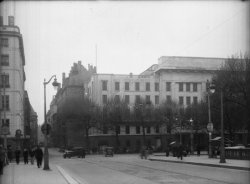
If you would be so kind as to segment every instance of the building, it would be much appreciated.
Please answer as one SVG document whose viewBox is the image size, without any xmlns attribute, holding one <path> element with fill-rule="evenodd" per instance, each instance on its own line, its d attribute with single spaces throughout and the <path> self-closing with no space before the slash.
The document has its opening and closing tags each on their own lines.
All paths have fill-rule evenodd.
<svg viewBox="0 0 250 184">
<path fill-rule="evenodd" d="M 178 103 L 180 107 L 186 107 L 192 104 L 196 104 L 206 98 L 207 80 L 210 80 L 215 73 L 225 61 L 227 59 L 219 58 L 184 57 L 168 57 L 164 56 L 159 58 L 158 63 L 153 65 L 139 75 L 134 75 L 131 73 L 127 75 L 113 74 L 93 74 L 93 75 L 88 85 L 88 94 L 90 99 L 98 105 L 103 106 L 107 103 L 109 99 L 113 99 L 116 101 L 123 101 L 128 104 L 131 110 L 134 110 L 136 104 L 138 104 L 143 99 L 147 102 L 151 102 L 155 107 L 166 101 L 174 101 Z M 125 124 L 119 125 L 120 131 L 121 147 L 126 148 L 128 147 L 133 150 L 138 150 L 140 148 L 142 135 L 142 127 L 139 127 L 130 123 L 131 124 Z M 156 148 L 156 149 L 161 147 L 166 143 L 165 140 L 166 130 L 163 130 L 164 127 L 159 128 L 153 127 L 147 127 L 146 134 L 147 144 Z M 90 133 L 92 146 L 94 147 L 98 147 L 106 145 L 113 146 L 115 145 L 114 138 L 114 132 L 110 131 L 104 135 L 102 131 L 92 129 Z"/>
<path fill-rule="evenodd" d="M 24 72 L 25 61 L 24 48 L 22 35 L 18 26 L 15 25 L 13 16 L 6 16 L 1 13 L 5 11 L 1 11 L 0 18 L 0 59 L 0 91 L 1 95 L 0 102 L 0 114 L 1 124 L 0 128 L 1 132 L 1 143 L 4 143 L 5 137 L 3 134 L 7 133 L 9 135 L 6 136 L 8 145 L 16 146 L 16 132 L 21 132 L 19 140 L 23 140 L 23 139 L 31 136 L 30 133 L 31 124 L 30 116 L 34 117 L 33 116 L 35 112 L 34 111 L 30 112 L 32 108 L 29 102 L 28 95 L 25 91 L 25 70 Z M 24 141 L 20 141 L 21 145 Z M 4 7 L 0 6 L 1 10 Z"/>
<path fill-rule="evenodd" d="M 85 96 L 87 92 L 87 87 L 92 75 L 96 72 L 96 68 L 89 64 L 87 70 L 81 63 L 81 61 L 77 61 L 79 62 L 73 64 L 67 78 L 64 72 L 62 75 L 62 84 L 60 88 L 59 88 L 50 105 L 50 109 L 47 114 L 48 121 L 52 128 L 52 133 L 49 141 L 54 143 L 57 147 L 58 145 L 63 146 L 71 145 L 72 146 L 81 144 L 83 137 L 83 135 L 72 132 L 70 127 L 73 125 L 73 120 L 69 121 L 64 121 L 61 117 L 57 116 L 62 112 L 64 107 L 67 106 L 68 101 L 77 98 L 81 98 Z"/>
</svg>

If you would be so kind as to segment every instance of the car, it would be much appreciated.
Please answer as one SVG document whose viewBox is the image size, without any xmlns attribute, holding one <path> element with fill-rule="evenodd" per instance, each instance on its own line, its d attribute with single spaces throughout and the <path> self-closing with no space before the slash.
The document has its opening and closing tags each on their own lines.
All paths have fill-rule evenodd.
<svg viewBox="0 0 250 184">
<path fill-rule="evenodd" d="M 113 158 L 114 152 L 114 148 L 112 147 L 107 147 L 104 149 L 105 157 L 110 156 L 112 156 Z"/>
<path fill-rule="evenodd" d="M 84 158 L 85 158 L 85 153 L 86 155 L 85 149 L 81 147 L 76 147 L 74 148 L 68 149 L 64 151 L 63 156 L 63 158 L 67 158 L 76 157 L 81 158 L 79 157 Z"/>
</svg>

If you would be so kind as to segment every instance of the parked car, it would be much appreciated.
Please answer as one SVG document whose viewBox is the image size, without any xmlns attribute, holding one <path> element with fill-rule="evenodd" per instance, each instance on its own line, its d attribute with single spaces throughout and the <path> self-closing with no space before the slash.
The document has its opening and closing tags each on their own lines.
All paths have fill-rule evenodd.
<svg viewBox="0 0 250 184">
<path fill-rule="evenodd" d="M 63 158 L 67 158 L 76 157 L 81 158 L 79 157 L 84 158 L 85 158 L 85 153 L 86 155 L 85 149 L 81 147 L 76 147 L 74 148 L 65 150 L 63 156 Z"/>
<path fill-rule="evenodd" d="M 104 151 L 105 153 L 104 152 L 105 156 L 105 157 L 110 156 L 114 157 L 113 156 L 114 152 L 114 148 L 112 147 L 106 147 Z"/>
</svg>

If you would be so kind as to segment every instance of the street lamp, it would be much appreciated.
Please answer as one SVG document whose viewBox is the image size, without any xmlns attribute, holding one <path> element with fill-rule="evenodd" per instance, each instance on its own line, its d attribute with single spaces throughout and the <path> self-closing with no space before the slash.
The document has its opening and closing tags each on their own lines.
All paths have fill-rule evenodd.
<svg viewBox="0 0 250 184">
<path fill-rule="evenodd" d="M 211 114 L 210 99 L 210 94 L 213 94 L 215 91 L 215 86 L 208 81 L 210 80 L 207 80 L 207 88 L 208 104 L 208 119 L 209 119 L 207 127 L 209 134 L 209 158 L 212 158 L 212 152 L 211 143 L 211 139 L 213 128 L 213 124 L 211 120 Z"/>
<path fill-rule="evenodd" d="M 48 144 L 47 130 L 48 124 L 47 126 L 46 110 L 46 85 L 49 84 L 53 77 L 54 78 L 55 78 L 53 83 L 51 84 L 55 87 L 58 87 L 59 85 L 59 84 L 56 79 L 56 75 L 54 75 L 49 79 L 50 80 L 46 82 L 45 78 L 43 83 L 44 87 L 44 125 L 46 128 L 46 130 L 44 134 L 44 166 L 43 170 L 50 170 L 49 165 L 49 161 Z"/>
<path fill-rule="evenodd" d="M 190 147 L 191 145 L 191 150 L 190 148 L 191 152 L 192 155 L 194 151 L 193 146 L 193 122 L 194 120 L 192 118 L 188 121 L 190 122 L 191 130 L 190 139 L 191 139 L 190 143 L 191 141 Z"/>
<path fill-rule="evenodd" d="M 182 144 L 182 122 L 180 118 L 178 119 L 176 116 L 175 120 L 178 122 L 179 119 L 180 127 L 180 132 L 179 130 L 180 136 L 179 134 L 180 138 L 180 144 Z"/>
</svg>

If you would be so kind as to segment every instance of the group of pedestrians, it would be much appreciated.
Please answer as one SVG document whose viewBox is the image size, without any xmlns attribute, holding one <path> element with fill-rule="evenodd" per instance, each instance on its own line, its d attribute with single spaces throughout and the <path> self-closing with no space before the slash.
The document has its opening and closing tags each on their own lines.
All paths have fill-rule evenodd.
<svg viewBox="0 0 250 184">
<path fill-rule="evenodd" d="M 13 154 L 15 155 L 15 159 L 17 166 L 20 162 L 21 151 L 19 147 L 16 148 L 14 152 L 12 151 L 11 147 L 8 147 L 7 150 L 1 145 L 0 146 L 0 175 L 3 174 L 3 169 L 5 165 L 9 164 L 9 162 L 12 162 L 13 158 Z M 38 169 L 39 168 L 40 168 L 42 164 L 43 157 L 43 153 L 42 149 L 38 146 L 35 147 L 31 149 L 24 148 L 22 153 L 23 157 L 24 164 L 28 164 L 29 162 L 29 156 L 30 158 L 30 162 L 33 166 L 35 158 L 36 160 Z"/>
</svg>

